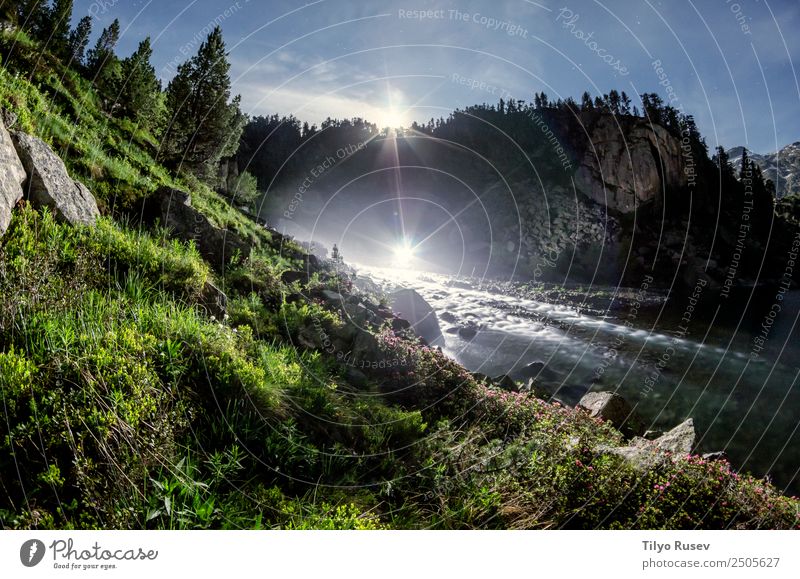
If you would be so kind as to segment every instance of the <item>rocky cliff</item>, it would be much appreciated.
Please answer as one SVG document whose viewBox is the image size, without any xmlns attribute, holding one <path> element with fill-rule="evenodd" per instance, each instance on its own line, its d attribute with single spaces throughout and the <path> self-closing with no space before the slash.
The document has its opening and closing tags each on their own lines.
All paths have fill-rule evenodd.
<svg viewBox="0 0 800 579">
<path fill-rule="evenodd" d="M 666 191 L 678 189 L 685 186 L 687 181 L 685 173 L 680 141 L 660 125 L 652 125 L 643 119 L 626 117 L 622 120 L 612 115 L 602 115 L 586 123 L 586 138 L 584 143 L 576 143 L 576 148 L 583 150 L 575 176 L 576 185 L 588 198 L 617 212 L 631 213 L 644 204 L 661 202 Z"/>
</svg>

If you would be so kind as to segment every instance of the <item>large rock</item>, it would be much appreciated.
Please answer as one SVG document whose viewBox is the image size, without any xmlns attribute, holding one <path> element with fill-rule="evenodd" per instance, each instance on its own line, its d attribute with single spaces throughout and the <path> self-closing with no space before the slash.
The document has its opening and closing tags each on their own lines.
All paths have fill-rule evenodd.
<svg viewBox="0 0 800 579">
<path fill-rule="evenodd" d="M 623 458 L 637 470 L 644 471 L 654 468 L 665 463 L 677 455 L 686 455 L 692 453 L 697 443 L 697 438 L 692 419 L 690 418 L 666 433 L 653 440 L 640 437 L 633 438 L 628 446 L 620 447 L 607 447 L 601 448 L 602 451 L 617 455 Z M 714 453 L 714 459 L 724 459 L 724 453 Z"/>
<path fill-rule="evenodd" d="M 55 215 L 74 225 L 93 225 L 100 214 L 94 196 L 83 184 L 71 178 L 61 158 L 41 139 L 21 132 L 14 132 L 12 138 L 18 154 L 27 175 L 27 196 L 34 206 L 46 206 L 52 209 Z"/>
<path fill-rule="evenodd" d="M 610 392 L 589 392 L 582 397 L 578 403 L 578 408 L 588 411 L 591 416 L 611 423 L 614 427 L 627 436 L 641 435 L 645 431 L 642 422 L 628 402 L 620 395 Z"/>
<path fill-rule="evenodd" d="M 222 272 L 234 255 L 240 255 L 243 259 L 248 257 L 251 251 L 251 245 L 234 232 L 216 227 L 206 216 L 191 205 L 191 197 L 188 193 L 178 190 L 164 187 L 160 189 L 149 199 L 147 212 L 150 217 L 157 217 L 164 226 L 175 236 L 186 241 L 193 241 L 199 252 L 217 272 Z"/>
<path fill-rule="evenodd" d="M 11 137 L 2 121 L 0 121 L 0 237 L 4 234 L 10 223 L 12 210 L 22 197 L 23 193 L 22 185 L 26 178 L 25 170 L 18 156 Z"/>
<path fill-rule="evenodd" d="M 408 321 L 416 334 L 431 343 L 441 338 L 441 330 L 435 313 L 431 307 L 422 297 L 419 293 L 412 289 L 401 289 L 392 293 L 388 296 L 391 308 L 400 317 Z"/>
<path fill-rule="evenodd" d="M 576 185 L 589 198 L 618 212 L 629 213 L 643 204 L 651 202 L 660 203 L 664 189 L 672 189 L 681 187 L 687 184 L 680 141 L 660 125 L 653 125 L 641 119 L 622 119 L 621 123 L 634 123 L 621 129 L 613 115 L 601 115 L 589 129 L 590 145 L 585 150 L 576 174 Z"/>
<path fill-rule="evenodd" d="M 697 443 L 697 436 L 692 419 L 690 418 L 654 440 L 653 443 L 661 449 L 665 450 L 678 454 L 690 454 L 694 449 Z"/>
</svg>

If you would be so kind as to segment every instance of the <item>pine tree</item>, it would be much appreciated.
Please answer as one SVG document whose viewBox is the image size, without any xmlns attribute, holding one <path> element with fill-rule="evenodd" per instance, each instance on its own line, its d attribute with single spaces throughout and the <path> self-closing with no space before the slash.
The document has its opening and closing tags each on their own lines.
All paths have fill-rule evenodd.
<svg viewBox="0 0 800 579">
<path fill-rule="evenodd" d="M 110 111 L 114 110 L 117 90 L 121 85 L 122 77 L 121 64 L 114 52 L 120 36 L 120 25 L 118 19 L 115 19 L 110 26 L 103 30 L 95 45 L 87 54 L 87 71 L 105 100 L 105 108 Z"/>
<path fill-rule="evenodd" d="M 70 26 L 73 9 L 73 0 L 53 0 L 53 6 L 49 9 L 48 14 L 47 22 L 50 32 L 48 45 L 51 51 L 55 54 L 63 57 L 67 57 L 68 41 L 70 33 Z"/>
<path fill-rule="evenodd" d="M 591 96 L 589 92 L 585 91 L 582 96 L 581 109 L 585 111 L 590 111 L 594 109 L 594 108 Z"/>
<path fill-rule="evenodd" d="M 661 124 L 663 115 L 663 100 L 655 93 L 643 93 L 641 96 L 644 117 L 651 122 Z"/>
<path fill-rule="evenodd" d="M 621 112 L 626 115 L 629 115 L 631 112 L 631 100 L 628 96 L 625 91 L 622 91 L 620 97 L 621 95 Z"/>
<path fill-rule="evenodd" d="M 718 170 L 721 177 L 721 183 L 724 185 L 731 182 L 731 180 L 735 180 L 734 170 L 729 161 L 729 158 L 723 146 L 718 146 L 716 149 L 716 154 L 712 160 L 717 167 Z"/>
<path fill-rule="evenodd" d="M 220 158 L 232 156 L 236 151 L 246 118 L 239 109 L 239 96 L 229 103 L 231 86 L 229 74 L 230 65 L 228 61 L 221 30 L 217 26 L 200 47 L 197 54 L 179 67 L 176 75 L 169 84 L 166 92 L 167 110 L 171 120 L 162 140 L 162 155 L 166 162 L 176 167 L 182 166 L 200 178 L 209 179 L 216 175 Z"/>
<path fill-rule="evenodd" d="M 116 59 L 114 51 L 119 40 L 120 32 L 120 25 L 118 19 L 115 19 L 110 26 L 103 30 L 95 45 L 87 54 L 87 68 L 88 72 L 92 77 L 96 78 L 102 75 L 104 68 L 108 66 Z"/>
<path fill-rule="evenodd" d="M 89 16 L 84 16 L 78 23 L 75 29 L 70 32 L 67 42 L 66 56 L 68 63 L 74 66 L 82 66 L 84 62 L 86 48 L 88 44 L 91 33 L 92 25 L 92 18 Z"/>
<path fill-rule="evenodd" d="M 122 115 L 139 121 L 140 125 L 147 129 L 154 129 L 158 127 L 163 113 L 164 106 L 160 82 L 150 61 L 153 53 L 149 36 L 139 44 L 136 51 L 130 56 L 121 62 L 122 86 L 119 95 L 118 100 Z"/>
<path fill-rule="evenodd" d="M 618 91 L 613 89 L 607 94 L 606 101 L 609 109 L 612 114 L 616 115 L 620 114 L 620 108 L 621 100 Z"/>
<path fill-rule="evenodd" d="M 747 149 L 743 147 L 742 152 L 739 180 L 752 179 L 750 164 Z"/>
</svg>

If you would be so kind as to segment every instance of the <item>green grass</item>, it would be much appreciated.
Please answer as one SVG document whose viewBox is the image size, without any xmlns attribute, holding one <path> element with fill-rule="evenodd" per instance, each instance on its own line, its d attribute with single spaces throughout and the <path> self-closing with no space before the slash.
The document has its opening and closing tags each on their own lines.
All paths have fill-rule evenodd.
<svg viewBox="0 0 800 579">
<path fill-rule="evenodd" d="M 42 138 L 63 157 L 72 175 L 90 183 L 101 207 L 107 210 L 113 208 L 126 209 L 161 185 L 176 186 L 180 184 L 155 160 L 158 144 L 157 139 L 130 121 L 111 118 L 102 109 L 99 98 L 89 82 L 48 54 L 42 54 L 25 33 L 0 33 L 0 51 L 4 57 L 0 71 L 0 105 L 18 116 L 17 128 Z"/>
</svg>

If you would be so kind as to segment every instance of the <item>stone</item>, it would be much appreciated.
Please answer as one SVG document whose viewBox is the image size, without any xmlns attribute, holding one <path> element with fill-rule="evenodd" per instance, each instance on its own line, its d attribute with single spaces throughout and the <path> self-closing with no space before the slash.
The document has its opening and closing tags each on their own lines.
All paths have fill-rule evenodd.
<svg viewBox="0 0 800 579">
<path fill-rule="evenodd" d="M 335 305 L 340 305 L 344 302 L 344 298 L 340 293 L 325 289 L 320 292 L 324 300 L 331 303 Z"/>
<path fill-rule="evenodd" d="M 676 454 L 689 454 L 693 451 L 697 441 L 697 436 L 692 419 L 690 418 L 656 439 L 652 442 L 658 447 Z"/>
<path fill-rule="evenodd" d="M 642 435 L 644 439 L 651 440 L 651 441 L 656 439 L 663 435 L 664 433 L 663 431 L 657 430 L 648 430 Z"/>
<path fill-rule="evenodd" d="M 252 246 L 236 233 L 216 226 L 202 213 L 191 206 L 191 196 L 186 192 L 162 186 L 148 201 L 145 212 L 150 219 L 157 219 L 177 238 L 186 241 L 193 241 L 199 252 L 217 272 L 222 273 L 235 255 L 245 260 L 250 254 Z"/>
<path fill-rule="evenodd" d="M 6 130 L 10 130 L 14 128 L 18 120 L 17 115 L 13 112 L 3 107 L 0 111 L 0 122 L 5 126 Z"/>
<path fill-rule="evenodd" d="M 657 204 L 663 201 L 662 196 L 664 191 L 685 186 L 687 182 L 680 141 L 660 125 L 653 125 L 642 119 L 633 120 L 630 127 L 619 127 L 618 119 L 610 115 L 601 115 L 588 129 L 590 142 L 586 148 L 576 173 L 575 185 L 590 199 L 620 213 L 630 213 L 643 204 L 653 202 Z"/>
<path fill-rule="evenodd" d="M 304 271 L 291 270 L 287 270 L 281 274 L 281 279 L 284 283 L 289 284 L 296 282 L 298 282 L 302 285 L 305 285 L 310 280 L 308 273 Z"/>
<path fill-rule="evenodd" d="M 353 343 L 352 352 L 354 362 L 364 362 L 364 364 L 374 364 L 378 363 L 383 359 L 383 355 L 380 349 L 380 345 L 374 335 L 365 331 L 359 331 Z"/>
<path fill-rule="evenodd" d="M 411 324 L 407 320 L 400 318 L 395 317 L 391 319 L 391 327 L 393 331 L 397 332 L 409 329 L 411 328 Z"/>
<path fill-rule="evenodd" d="M 41 139 L 19 132 L 13 132 L 12 139 L 18 155 L 27 174 L 27 197 L 35 207 L 48 206 L 56 216 L 74 225 L 93 225 L 100 214 L 94 197 L 86 186 L 71 178 L 61 158 Z"/>
<path fill-rule="evenodd" d="M 0 124 L 0 237 L 4 234 L 10 224 L 12 211 L 15 206 L 23 196 L 23 190 L 22 186 L 26 179 L 26 174 L 10 135 L 1 121 Z"/>
<path fill-rule="evenodd" d="M 491 378 L 485 374 L 484 373 L 476 372 L 470 372 L 471 375 L 476 381 L 481 382 L 491 382 Z"/>
<path fill-rule="evenodd" d="M 502 375 L 492 379 L 493 382 L 499 387 L 505 390 L 512 392 L 519 392 L 520 388 L 518 384 L 508 375 Z"/>
<path fill-rule="evenodd" d="M 609 392 L 589 392 L 582 397 L 578 403 L 577 407 L 589 412 L 590 416 L 609 422 L 617 429 L 628 437 L 642 434 L 644 430 L 642 422 L 635 413 L 633 409 L 623 397 L 615 393 Z"/>
<path fill-rule="evenodd" d="M 457 329 L 458 335 L 462 338 L 469 341 L 473 339 L 477 334 L 478 330 L 477 326 L 473 325 L 469 325 L 467 326 L 461 327 Z"/>
<path fill-rule="evenodd" d="M 344 377 L 350 385 L 354 386 L 358 388 L 362 388 L 368 385 L 368 377 L 364 373 L 357 369 L 347 364 L 344 371 Z"/>
<path fill-rule="evenodd" d="M 628 446 L 622 447 L 604 447 L 600 450 L 623 458 L 639 471 L 649 470 L 667 462 L 671 455 L 681 455 L 690 454 L 696 445 L 696 434 L 691 418 L 651 441 L 641 437 L 634 437 Z M 708 460 L 722 460 L 726 458 L 724 452 L 704 454 Z"/>
<path fill-rule="evenodd" d="M 635 470 L 642 472 L 650 470 L 667 462 L 667 458 L 664 452 L 660 450 L 651 443 L 642 439 L 636 439 L 633 444 L 623 447 L 604 447 L 599 450 L 619 456 L 632 465 Z"/>
<path fill-rule="evenodd" d="M 364 305 L 359 303 L 355 304 L 351 303 L 347 303 L 344 308 L 347 322 L 361 326 L 371 319 L 371 313 Z"/>
<path fill-rule="evenodd" d="M 446 311 L 442 313 L 441 313 L 439 317 L 439 319 L 446 322 L 451 323 L 455 322 L 457 318 L 456 317 L 453 313 Z"/>
<path fill-rule="evenodd" d="M 400 289 L 388 295 L 391 308 L 396 314 L 408 321 L 416 334 L 430 343 L 440 339 L 442 335 L 436 314 L 431 307 L 418 292 L 412 289 Z"/>
<path fill-rule="evenodd" d="M 529 378 L 520 388 L 520 392 L 530 394 L 540 399 L 545 400 L 549 399 L 550 397 L 547 391 L 546 391 L 537 384 L 533 378 Z"/>
<path fill-rule="evenodd" d="M 544 362 L 539 361 L 535 361 L 518 370 L 513 371 L 514 376 L 521 379 L 534 378 L 538 377 L 540 373 L 541 373 L 545 366 Z"/>
</svg>

